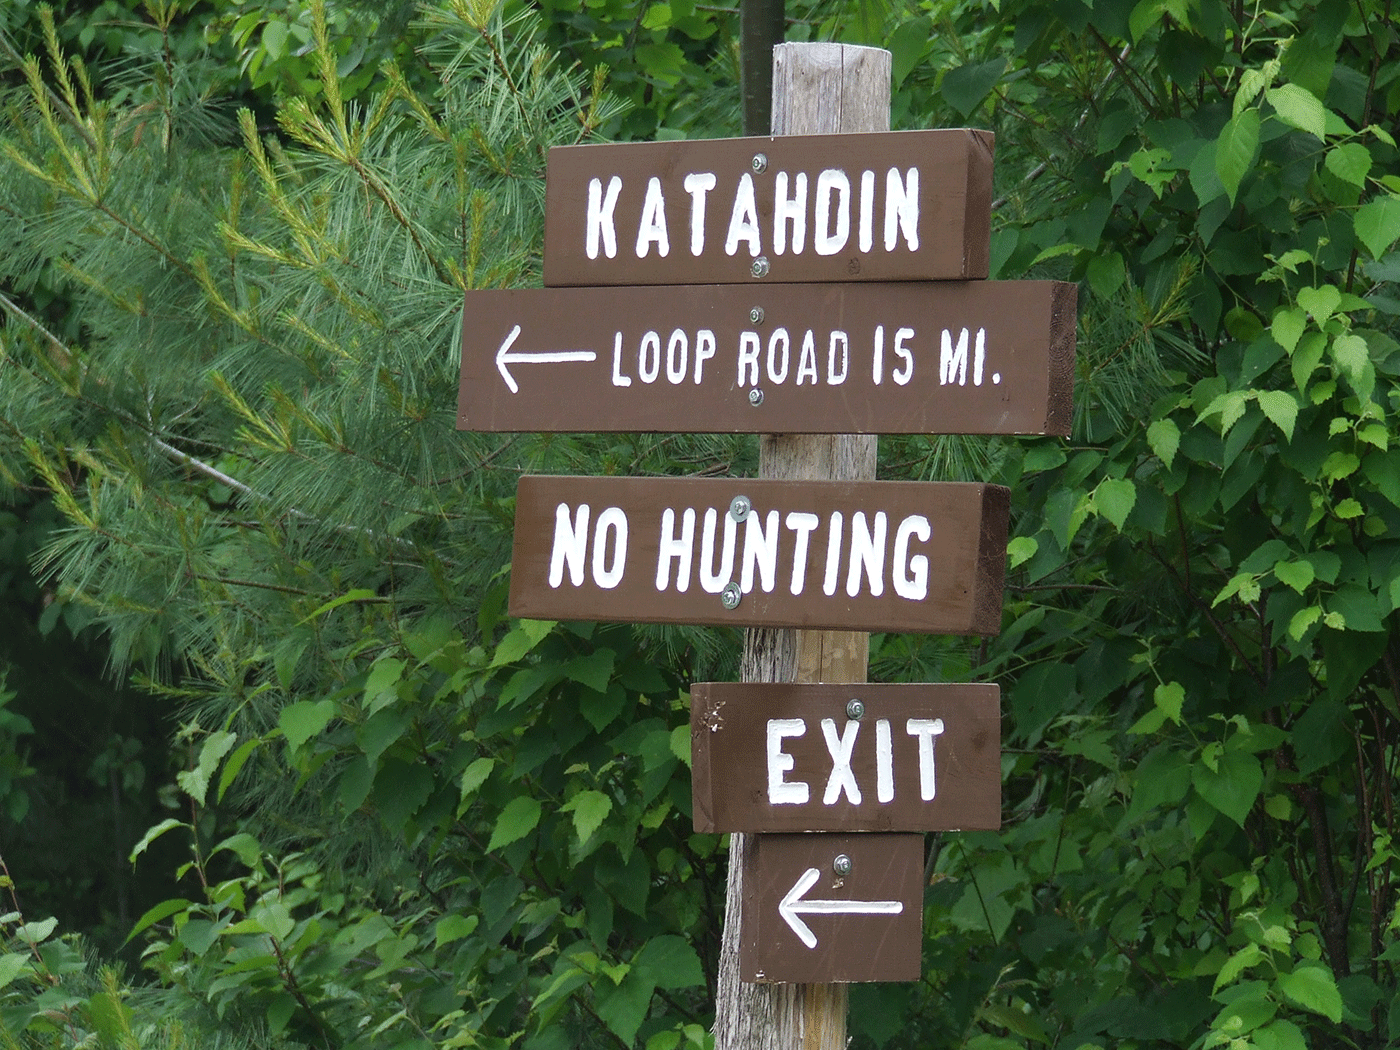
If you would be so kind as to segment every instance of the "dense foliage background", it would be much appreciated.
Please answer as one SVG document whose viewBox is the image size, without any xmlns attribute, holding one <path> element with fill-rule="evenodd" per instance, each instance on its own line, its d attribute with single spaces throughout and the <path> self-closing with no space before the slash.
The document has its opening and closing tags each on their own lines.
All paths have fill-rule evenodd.
<svg viewBox="0 0 1400 1050">
<path fill-rule="evenodd" d="M 48 7 L 17 0 L 0 11 L 0 221 L 0 467 L 10 508 L 0 519 L 6 689 L 0 693 L 0 1039 L 6 1046 L 705 1047 L 723 899 L 724 841 L 689 830 L 687 683 L 732 676 L 739 640 L 717 631 L 508 621 L 503 612 L 514 482 L 520 472 L 743 474 L 754 467 L 750 441 L 672 436 L 482 437 L 452 429 L 462 291 L 537 281 L 545 149 L 591 138 L 705 136 L 738 132 L 736 11 L 690 1 L 339 3 L 280 0 L 108 0 Z M 1385 1047 L 1400 1043 L 1395 865 L 1400 575 L 1399 278 L 1400 41 L 1383 0 L 1309 0 L 1256 9 L 1227 0 L 792 2 L 788 38 L 878 43 L 894 52 L 895 127 L 983 125 L 998 132 L 993 277 L 1057 276 L 1082 282 L 1076 417 L 1072 440 L 884 439 L 882 477 L 990 479 L 1012 486 L 1014 509 L 1004 630 L 986 643 L 897 635 L 871 639 L 874 680 L 998 680 L 1004 696 L 1004 831 L 929 837 L 925 981 L 853 990 L 852 1030 L 861 1047 Z"/>
</svg>

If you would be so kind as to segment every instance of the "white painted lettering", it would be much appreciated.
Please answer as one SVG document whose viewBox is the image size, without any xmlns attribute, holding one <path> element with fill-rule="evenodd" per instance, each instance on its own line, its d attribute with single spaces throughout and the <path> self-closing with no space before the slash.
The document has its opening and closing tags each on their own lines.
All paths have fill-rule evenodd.
<svg viewBox="0 0 1400 1050">
<path fill-rule="evenodd" d="M 852 805 L 859 805 L 863 799 L 851 767 L 851 759 L 860 724 L 858 720 L 848 719 L 839 740 L 836 735 L 834 719 L 827 718 L 820 721 L 825 742 L 832 760 L 832 768 L 823 797 L 823 804 L 829 806 L 835 804 L 844 790 Z"/>
<path fill-rule="evenodd" d="M 570 522 L 568 505 L 562 502 L 556 507 L 555 524 L 548 581 L 551 588 L 558 588 L 562 581 L 564 565 L 567 561 L 571 585 L 578 587 L 583 583 L 590 509 L 588 504 L 580 504 L 576 511 L 574 521 Z"/>
<path fill-rule="evenodd" d="M 823 593 L 829 597 L 835 593 L 841 557 L 843 526 L 843 513 L 835 510 L 831 516 L 829 525 L 827 551 L 823 584 Z"/>
<path fill-rule="evenodd" d="M 894 354 L 905 362 L 903 368 L 897 368 L 892 371 L 891 377 L 899 386 L 907 385 L 912 377 L 914 369 L 914 362 L 912 354 L 906 345 L 906 341 L 915 335 L 913 328 L 901 327 L 896 331 L 894 343 Z"/>
<path fill-rule="evenodd" d="M 870 252 L 873 246 L 873 222 L 875 173 L 871 170 L 864 170 L 861 175 L 858 229 L 858 247 L 860 252 Z"/>
<path fill-rule="evenodd" d="M 833 255 L 843 250 L 850 237 L 850 181 L 845 172 L 839 169 L 825 169 L 818 175 L 815 202 L 814 249 L 818 255 L 826 256 Z M 837 197 L 836 205 L 835 228 L 831 226 L 833 194 Z"/>
<path fill-rule="evenodd" d="M 784 525 L 795 532 L 795 547 L 793 557 L 793 568 L 789 592 L 796 596 L 802 594 L 805 584 L 805 573 L 807 565 L 810 536 L 819 524 L 819 519 L 816 514 L 808 512 L 790 512 L 785 516 Z"/>
<path fill-rule="evenodd" d="M 656 576 L 656 591 L 663 592 L 669 588 L 671 561 L 676 560 L 676 592 L 685 593 L 689 586 L 693 553 L 696 514 L 694 508 L 686 508 L 682 515 L 681 534 L 678 539 L 675 535 L 675 510 L 667 507 L 662 515 Z"/>
<path fill-rule="evenodd" d="M 805 721 L 798 718 L 785 719 L 768 719 L 766 729 L 768 789 L 768 800 L 771 805 L 806 804 L 809 800 L 810 794 L 809 784 L 799 781 L 786 781 L 784 775 L 795 767 L 794 757 L 783 751 L 783 739 L 790 737 L 801 737 L 806 731 Z"/>
<path fill-rule="evenodd" d="M 815 343 L 813 330 L 808 329 L 804 336 L 800 353 L 799 362 L 796 379 L 796 385 L 803 385 L 804 378 L 809 378 L 813 385 L 818 385 L 818 374 L 815 353 Z"/>
<path fill-rule="evenodd" d="M 852 524 L 850 558 L 846 587 L 848 597 L 856 597 L 860 592 L 862 568 L 869 581 L 869 591 L 874 598 L 883 594 L 883 573 L 885 558 L 887 530 L 887 515 L 883 510 L 875 514 L 873 536 L 864 511 L 858 511 L 853 515 Z"/>
<path fill-rule="evenodd" d="M 922 801 L 931 801 L 936 797 L 934 736 L 942 734 L 945 730 L 942 719 L 934 719 L 909 719 L 907 723 L 907 734 L 918 738 L 920 775 L 920 789 Z"/>
<path fill-rule="evenodd" d="M 716 339 L 712 330 L 702 329 L 697 332 L 696 338 L 694 384 L 699 385 L 702 381 L 703 362 L 716 356 Z"/>
<path fill-rule="evenodd" d="M 760 377 L 758 360 L 761 349 L 761 342 L 757 332 L 743 331 L 740 336 L 737 385 L 741 387 L 746 386 L 758 386 Z M 745 377 L 746 371 L 752 376 L 746 383 Z"/>
<path fill-rule="evenodd" d="M 632 384 L 631 376 L 622 375 L 620 367 L 623 337 L 620 331 L 615 334 L 612 376 L 613 386 L 626 387 Z"/>
<path fill-rule="evenodd" d="M 883 378 L 884 325 L 877 325 L 874 337 L 874 345 L 872 363 L 872 374 L 873 382 L 876 386 L 881 385 Z"/>
<path fill-rule="evenodd" d="M 828 385 L 840 385 L 846 380 L 849 366 L 849 340 L 846 331 L 835 330 L 831 332 L 829 340 L 828 368 L 827 381 Z M 837 374 L 837 352 L 838 342 L 840 347 L 840 370 Z"/>
<path fill-rule="evenodd" d="M 896 531 L 893 553 L 893 584 L 896 594 L 903 598 L 916 601 L 923 601 L 928 595 L 929 564 L 927 556 L 921 554 L 910 558 L 908 552 L 911 536 L 922 542 L 927 542 L 932 534 L 928 517 L 921 515 L 910 515 L 902 520 Z"/>
<path fill-rule="evenodd" d="M 953 344 L 950 331 L 946 329 L 942 330 L 940 356 L 940 384 L 945 385 L 956 382 L 960 385 L 966 385 L 968 357 L 968 329 L 962 328 L 955 348 Z"/>
<path fill-rule="evenodd" d="M 586 236 L 585 251 L 589 259 L 597 259 L 601 240 L 603 252 L 609 258 L 615 258 L 617 251 L 614 212 L 622 184 L 621 177 L 612 176 L 609 181 L 606 196 L 604 196 L 600 178 L 592 178 L 589 183 L 586 222 Z"/>
<path fill-rule="evenodd" d="M 718 514 L 716 508 L 708 508 L 705 513 L 702 531 L 700 577 L 702 588 L 708 593 L 717 594 L 732 580 L 736 542 L 736 523 L 731 515 L 724 513 L 724 531 L 719 568 L 715 572 L 715 536 Z"/>
<path fill-rule="evenodd" d="M 770 510 L 767 516 L 765 525 L 760 525 L 758 512 L 751 511 L 745 522 L 746 526 L 740 583 L 741 591 L 746 594 L 752 592 L 756 566 L 758 571 L 760 586 L 765 593 L 771 593 L 775 585 L 779 540 L 779 510 Z"/>
<path fill-rule="evenodd" d="M 691 195 L 690 222 L 690 248 L 692 256 L 699 256 L 703 253 L 705 231 L 706 193 L 714 189 L 717 183 L 715 173 L 690 173 L 685 176 L 683 184 L 685 191 Z"/>
<path fill-rule="evenodd" d="M 890 168 L 887 174 L 886 185 L 884 236 L 884 247 L 887 252 L 894 250 L 901 232 L 910 251 L 917 251 L 919 246 L 919 168 L 911 167 L 902 181 L 896 168 Z"/>
<path fill-rule="evenodd" d="M 668 341 L 666 363 L 666 373 L 668 381 L 674 385 L 680 384 L 685 378 L 688 367 L 688 340 L 684 330 L 677 329 L 672 332 Z"/>
<path fill-rule="evenodd" d="M 658 255 L 664 258 L 669 254 L 669 240 L 665 209 L 665 203 L 660 179 L 654 176 L 649 179 L 641 216 L 635 250 L 639 259 L 646 257 L 653 243 L 657 246 Z"/>
<path fill-rule="evenodd" d="M 774 330 L 769 339 L 767 350 L 767 374 L 770 381 L 775 384 L 782 384 L 786 380 L 789 368 L 790 350 L 790 338 L 786 327 L 779 327 Z M 775 353 L 780 344 L 781 348 L 781 368 L 775 366 Z"/>
<path fill-rule="evenodd" d="M 752 178 L 749 173 L 744 173 L 741 177 L 735 196 L 726 238 L 725 249 L 726 254 L 731 256 L 736 255 L 740 241 L 748 242 L 750 256 L 757 257 L 760 253 L 760 230 Z"/>
<path fill-rule="evenodd" d="M 787 171 L 777 172 L 774 183 L 774 212 L 773 249 L 775 256 L 784 254 L 787 244 L 787 227 L 789 220 L 792 225 L 792 254 L 801 254 L 805 246 L 807 194 L 807 173 L 797 173 L 795 180 L 795 194 L 791 199 L 787 195 L 789 178 Z"/>
<path fill-rule="evenodd" d="M 973 381 L 976 386 L 982 385 L 986 351 L 986 334 L 984 328 L 979 328 L 976 333 L 975 340 L 974 363 Z"/>
<path fill-rule="evenodd" d="M 593 539 L 592 572 L 594 583 L 602 589 L 613 589 L 620 583 L 625 567 L 628 539 L 628 521 L 625 513 L 620 507 L 609 507 L 598 515 Z M 610 531 L 613 535 L 613 557 L 611 565 L 607 564 L 607 550 Z"/>
<path fill-rule="evenodd" d="M 891 725 L 889 719 L 878 719 L 876 725 L 877 801 L 884 805 L 894 800 L 893 759 Z"/>
<path fill-rule="evenodd" d="M 646 331 L 642 337 L 639 351 L 638 370 L 638 376 L 644 383 L 653 384 L 659 376 L 661 365 L 660 337 L 656 331 Z"/>
</svg>

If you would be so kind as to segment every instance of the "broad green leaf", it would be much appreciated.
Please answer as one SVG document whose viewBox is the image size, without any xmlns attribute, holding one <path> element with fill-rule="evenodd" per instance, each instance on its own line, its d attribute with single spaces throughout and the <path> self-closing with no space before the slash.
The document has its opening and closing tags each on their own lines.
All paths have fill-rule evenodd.
<svg viewBox="0 0 1400 1050">
<path fill-rule="evenodd" d="M 1321 142 L 1326 140 L 1326 111 L 1321 101 L 1308 90 L 1296 84 L 1284 84 L 1267 90 L 1265 94 L 1266 99 L 1285 123 L 1313 135 Z"/>
<path fill-rule="evenodd" d="M 289 30 L 287 23 L 278 19 L 270 19 L 264 27 L 262 38 L 262 45 L 269 58 L 275 61 L 280 60 L 285 53 Z"/>
<path fill-rule="evenodd" d="M 1336 312 L 1341 303 L 1341 292 L 1335 285 L 1324 285 L 1319 287 L 1304 287 L 1299 289 L 1297 296 L 1297 303 L 1312 316 L 1316 324 L 1320 327 Z"/>
<path fill-rule="evenodd" d="M 487 852 L 491 852 L 517 841 L 532 831 L 538 825 L 541 814 L 541 807 L 539 801 L 527 796 L 520 796 L 513 799 L 505 806 L 496 822 L 492 835 L 487 847 Z"/>
<path fill-rule="evenodd" d="M 26 967 L 30 956 L 24 953 L 9 953 L 0 956 L 0 989 L 6 988 Z"/>
<path fill-rule="evenodd" d="M 1324 163 L 1328 171 L 1341 180 L 1363 188 L 1372 165 L 1372 157 L 1368 148 L 1357 142 L 1348 142 L 1333 147 L 1327 152 Z"/>
<path fill-rule="evenodd" d="M 1331 971 L 1325 966 L 1313 964 L 1302 964 L 1289 973 L 1277 977 L 1278 986 L 1285 996 L 1301 1007 L 1326 1017 L 1334 1023 L 1340 1022 L 1342 1017 L 1342 998 Z"/>
<path fill-rule="evenodd" d="M 669 934 L 656 937 L 649 941 L 636 953 L 631 962 L 632 970 L 650 978 L 659 989 L 670 990 L 703 986 L 705 981 L 702 964 L 695 950 L 688 941 L 678 935 Z"/>
<path fill-rule="evenodd" d="M 453 913 L 443 916 L 435 925 L 435 947 L 440 948 L 444 945 L 468 936 L 474 932 L 479 925 L 480 919 L 478 915 L 465 915 Z"/>
<path fill-rule="evenodd" d="M 165 900 L 146 911 L 136 922 L 122 944 L 128 943 L 140 932 L 170 916 L 191 907 L 191 901 L 181 898 Z"/>
<path fill-rule="evenodd" d="M 374 663 L 367 677 L 363 695 L 366 714 L 372 715 L 382 707 L 393 702 L 397 699 L 396 687 L 402 678 L 406 666 L 403 660 L 395 658 L 381 658 Z"/>
<path fill-rule="evenodd" d="M 1276 390 L 1261 390 L 1256 392 L 1256 400 L 1265 416 L 1278 427 L 1290 442 L 1293 438 L 1298 412 L 1298 403 L 1294 396 L 1286 391 Z"/>
<path fill-rule="evenodd" d="M 1301 594 L 1313 581 L 1315 577 L 1314 569 L 1310 562 L 1303 560 L 1297 561 L 1279 561 L 1274 567 L 1274 572 L 1279 581 Z"/>
<path fill-rule="evenodd" d="M 689 724 L 682 724 L 673 729 L 669 738 L 669 745 L 671 753 L 689 769 L 692 764 L 691 739 Z"/>
<path fill-rule="evenodd" d="M 1007 544 L 1007 552 L 1009 559 L 1009 567 L 1014 569 L 1029 560 L 1039 549 L 1039 542 L 1034 537 L 1018 536 L 1009 540 Z"/>
<path fill-rule="evenodd" d="M 613 808 L 613 799 L 600 791 L 592 790 L 584 790 L 571 798 L 562 808 L 562 812 L 572 812 L 574 826 L 581 845 L 586 844 Z"/>
<path fill-rule="evenodd" d="M 495 668 L 514 663 L 519 660 L 529 652 L 553 630 L 555 623 L 551 621 L 521 620 L 502 640 L 492 657 L 491 667 Z"/>
<path fill-rule="evenodd" d="M 1223 986 L 1232 983 L 1247 969 L 1264 960 L 1266 954 L 1258 944 L 1250 943 L 1230 957 L 1221 968 L 1216 977 L 1213 991 L 1218 991 Z"/>
<path fill-rule="evenodd" d="M 1193 766 L 1192 781 L 1196 790 L 1207 803 L 1242 827 L 1263 785 L 1263 771 L 1258 759 L 1248 752 L 1231 750 L 1220 753 L 1214 769 L 1203 761 Z"/>
<path fill-rule="evenodd" d="M 1136 502 L 1137 495 L 1136 488 L 1131 480 L 1106 478 L 1097 485 L 1094 495 L 1095 506 L 1099 513 L 1113 524 L 1115 528 L 1121 530 Z"/>
<path fill-rule="evenodd" d="M 199 758 L 195 768 L 178 773 L 176 777 L 178 786 L 193 798 L 198 805 L 204 805 L 210 779 L 222 758 L 227 754 L 237 739 L 235 733 L 219 731 L 208 735 L 202 744 Z"/>
<path fill-rule="evenodd" d="M 1168 418 L 1163 418 L 1150 424 L 1147 430 L 1147 440 L 1154 454 L 1170 469 L 1180 444 L 1180 429 L 1174 421 Z"/>
<path fill-rule="evenodd" d="M 1274 338 L 1288 353 L 1292 354 L 1306 326 L 1306 315 L 1303 310 L 1296 308 L 1285 308 L 1276 312 L 1271 322 L 1270 331 Z"/>
<path fill-rule="evenodd" d="M 1246 109 L 1226 123 L 1219 136 L 1216 146 L 1216 170 L 1230 200 L 1233 205 L 1242 181 L 1252 166 L 1259 141 L 1260 117 L 1257 109 Z"/>
<path fill-rule="evenodd" d="M 1353 217 L 1353 225 L 1357 237 L 1375 259 L 1381 259 L 1389 248 L 1400 236 L 1400 197 L 1389 195 L 1368 202 L 1356 210 Z"/>
<path fill-rule="evenodd" d="M 1154 691 L 1154 705 L 1176 724 L 1181 724 L 1181 713 L 1184 701 L 1185 692 L 1184 687 L 1179 683 L 1174 681 L 1157 685 Z"/>
<path fill-rule="evenodd" d="M 990 61 L 965 65 L 952 69 L 945 73 L 940 84 L 940 90 L 945 100 L 964 116 L 970 115 L 991 92 L 1006 69 L 1006 60 L 999 58 Z"/>
<path fill-rule="evenodd" d="M 1254 1031 L 1250 1037 L 1257 1050 L 1308 1050 L 1308 1045 L 1301 1030 L 1293 1023 L 1285 1019 L 1276 1019 L 1267 1025 Z"/>
<path fill-rule="evenodd" d="M 14 937 L 33 945 L 42 944 L 53 932 L 57 926 L 57 918 L 51 917 L 46 919 L 29 922 L 19 926 L 14 931 Z"/>
<path fill-rule="evenodd" d="M 279 724 L 291 752 L 298 751 L 306 741 L 324 730 L 335 713 L 335 703 L 329 699 L 319 701 L 300 701 L 283 708 L 279 715 Z"/>
<path fill-rule="evenodd" d="M 320 606 L 300 621 L 302 625 L 318 618 L 326 613 L 346 604 L 363 601 L 378 601 L 382 600 L 373 590 L 365 589 L 353 589 L 337 597 Z"/>
<path fill-rule="evenodd" d="M 461 798 L 465 800 L 479 789 L 489 776 L 496 763 L 495 758 L 481 757 L 474 760 L 463 772 L 460 779 L 460 790 Z"/>
<path fill-rule="evenodd" d="M 649 1008 L 654 990 L 654 985 L 647 977 L 630 970 L 616 987 L 609 988 L 595 984 L 595 1009 L 598 1016 L 618 1038 L 623 1046 L 631 1047 Z"/>
<path fill-rule="evenodd" d="M 221 802 L 237 776 L 252 754 L 264 741 L 262 737 L 256 737 L 241 744 L 230 756 L 224 764 L 220 777 L 217 793 L 217 800 Z"/>
<path fill-rule="evenodd" d="M 142 838 L 132 849 L 128 858 L 130 862 L 134 864 L 137 858 L 160 836 L 177 827 L 189 827 L 183 822 L 174 818 L 166 818 L 148 830 Z"/>
<path fill-rule="evenodd" d="M 613 650 L 601 646 L 585 656 L 577 657 L 567 662 L 561 669 L 564 677 L 582 684 L 593 690 L 601 692 L 606 690 L 612 675 L 616 656 Z"/>
</svg>

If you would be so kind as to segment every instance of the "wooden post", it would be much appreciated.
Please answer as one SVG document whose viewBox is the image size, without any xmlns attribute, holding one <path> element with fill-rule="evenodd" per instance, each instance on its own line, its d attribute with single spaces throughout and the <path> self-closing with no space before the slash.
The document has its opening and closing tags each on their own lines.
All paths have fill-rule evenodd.
<svg viewBox="0 0 1400 1050">
<path fill-rule="evenodd" d="M 844 1050 L 846 1043 L 847 985 L 746 985 L 738 979 L 743 867 L 748 835 L 731 835 L 727 895 L 716 1004 L 716 1050 Z M 805 135 L 889 131 L 891 54 L 881 49 L 829 43 L 779 44 L 773 51 L 773 133 Z M 743 681 L 865 682 L 868 668 L 868 633 L 763 628 L 747 630 L 741 672 Z M 859 481 L 876 477 L 876 436 L 806 436 L 766 435 L 760 436 L 760 475 L 778 479 Z"/>
</svg>

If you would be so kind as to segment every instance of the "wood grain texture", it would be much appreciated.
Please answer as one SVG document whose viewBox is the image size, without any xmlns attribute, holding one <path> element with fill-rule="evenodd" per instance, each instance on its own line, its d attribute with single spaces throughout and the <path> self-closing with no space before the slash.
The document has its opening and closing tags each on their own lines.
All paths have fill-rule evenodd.
<svg viewBox="0 0 1400 1050">
<path fill-rule="evenodd" d="M 748 985 L 740 981 L 739 950 L 746 835 L 736 834 L 731 837 L 725 919 L 718 979 L 715 1030 L 717 1050 L 846 1050 L 847 988 L 843 985 Z M 816 134 L 889 130 L 891 53 L 886 50 L 828 43 L 780 45 L 774 49 L 773 134 Z M 868 635 L 854 634 L 808 641 L 793 630 L 747 630 L 742 668 L 744 681 L 865 681 L 868 660 Z M 760 473 L 767 478 L 838 478 L 837 471 L 850 471 L 842 480 L 874 480 L 877 442 L 874 436 L 773 437 L 762 437 Z"/>
</svg>

